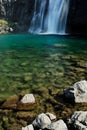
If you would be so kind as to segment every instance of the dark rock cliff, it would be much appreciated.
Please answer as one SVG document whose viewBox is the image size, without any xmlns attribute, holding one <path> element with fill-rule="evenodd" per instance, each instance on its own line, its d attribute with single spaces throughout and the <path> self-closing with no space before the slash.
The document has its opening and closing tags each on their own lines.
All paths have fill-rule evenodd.
<svg viewBox="0 0 87 130">
<path fill-rule="evenodd" d="M 3 19 L 13 22 L 15 27 L 14 26 L 14 30 L 18 32 L 18 31 L 21 32 L 27 32 L 27 31 L 29 27 L 33 12 L 34 6 L 34 1 L 36 0 L 0 0 L 0 19 Z M 68 29 L 67 29 L 70 33 L 75 34 L 77 33 L 84 34 L 86 33 L 87 35 L 87 0 L 70 0 L 70 6 L 68 18 L 67 25 Z"/>
<path fill-rule="evenodd" d="M 0 0 L 0 19 L 5 19 L 5 20 L 13 22 L 15 27 L 14 26 L 15 33 L 16 31 L 19 32 L 17 31 L 22 32 L 26 32 L 28 29 L 31 19 L 33 11 L 34 5 L 34 0 Z"/>
<path fill-rule="evenodd" d="M 69 12 L 67 26 L 68 24 L 68 31 L 73 34 L 87 34 L 87 0 L 70 0 L 70 7 Z"/>
</svg>

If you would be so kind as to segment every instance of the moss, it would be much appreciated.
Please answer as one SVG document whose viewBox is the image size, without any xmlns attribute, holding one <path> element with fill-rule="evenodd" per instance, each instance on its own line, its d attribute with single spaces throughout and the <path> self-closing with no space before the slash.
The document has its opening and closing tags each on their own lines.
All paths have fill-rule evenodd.
<svg viewBox="0 0 87 130">
<path fill-rule="evenodd" d="M 3 27 L 12 27 L 16 24 L 13 22 L 2 19 L 0 19 L 0 26 Z"/>
<path fill-rule="evenodd" d="M 0 26 L 7 26 L 8 25 L 8 21 L 1 19 L 0 20 Z"/>
</svg>

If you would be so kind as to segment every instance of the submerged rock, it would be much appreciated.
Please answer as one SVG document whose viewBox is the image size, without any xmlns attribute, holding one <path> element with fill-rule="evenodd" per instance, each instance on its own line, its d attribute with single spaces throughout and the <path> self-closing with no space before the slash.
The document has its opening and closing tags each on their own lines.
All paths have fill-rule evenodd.
<svg viewBox="0 0 87 130">
<path fill-rule="evenodd" d="M 2 108 L 15 109 L 16 109 L 18 101 L 19 101 L 19 96 L 15 95 L 14 95 L 10 97 L 2 104 Z"/>
<path fill-rule="evenodd" d="M 76 111 L 72 116 L 70 120 L 70 122 L 76 129 L 77 130 L 77 129 L 80 130 L 87 130 L 87 111 Z"/>
<path fill-rule="evenodd" d="M 33 95 L 34 94 L 26 94 L 20 101 L 17 106 L 17 109 L 20 110 L 33 110 L 34 109 L 36 105 L 35 98 Z"/>
<path fill-rule="evenodd" d="M 58 43 L 55 43 L 53 46 L 57 48 L 62 48 L 62 49 L 67 47 L 67 45 Z"/>
<path fill-rule="evenodd" d="M 20 97 L 21 96 L 15 95 L 14 95 L 10 97 L 5 101 L 2 103 L 1 108 L 5 108 L 3 109 L 7 108 L 5 109 L 11 109 L 24 110 L 33 110 L 35 108 L 36 104 L 35 97 L 34 98 L 33 94 L 27 94 L 20 100 L 19 101 Z"/>
<path fill-rule="evenodd" d="M 35 96 L 34 98 L 33 94 L 26 94 L 21 100 L 22 103 L 31 103 L 29 104 L 33 103 L 31 104 L 35 103 Z"/>
<path fill-rule="evenodd" d="M 63 120 L 58 120 L 58 121 L 51 123 L 47 128 L 47 129 L 52 130 L 68 130 L 67 126 L 66 125 Z"/>
<path fill-rule="evenodd" d="M 82 81 L 77 82 L 72 86 L 69 88 L 65 90 L 64 89 L 64 93 L 65 97 L 70 99 L 76 103 L 87 103 L 87 81 L 86 80 L 82 80 Z"/>
<path fill-rule="evenodd" d="M 43 114 L 38 115 L 35 120 L 34 120 L 32 124 L 36 127 L 40 128 L 41 129 L 47 128 L 47 126 L 51 124 L 51 120 L 50 119 L 46 114 L 42 113 Z"/>
</svg>

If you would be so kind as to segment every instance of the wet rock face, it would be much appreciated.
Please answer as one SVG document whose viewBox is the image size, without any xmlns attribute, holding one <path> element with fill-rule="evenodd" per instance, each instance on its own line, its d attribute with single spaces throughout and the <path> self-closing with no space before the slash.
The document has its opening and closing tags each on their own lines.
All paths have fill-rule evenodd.
<svg viewBox="0 0 87 130">
<path fill-rule="evenodd" d="M 4 16 L 4 18 L 12 16 L 13 10 L 13 5 L 14 5 L 16 1 L 15 0 L 11 1 L 13 0 L 0 0 L 0 18 L 3 18 Z"/>
<path fill-rule="evenodd" d="M 87 81 L 83 80 L 79 82 L 77 82 L 72 86 L 68 89 L 64 90 L 64 94 L 66 98 L 72 99 L 75 103 L 87 103 Z"/>
<path fill-rule="evenodd" d="M 34 6 L 34 0 L 0 0 L 0 19 L 2 18 L 3 20 L 3 18 L 10 21 L 15 22 L 18 24 L 15 30 L 16 31 L 26 31 L 28 30 L 32 15 Z"/>
<path fill-rule="evenodd" d="M 69 33 L 75 33 L 73 34 L 77 33 L 84 34 L 86 33 L 87 35 L 87 0 L 82 0 L 84 1 L 80 0 L 70 0 L 70 8 L 69 12 L 68 21 L 69 30 L 67 30 L 71 32 Z"/>
</svg>

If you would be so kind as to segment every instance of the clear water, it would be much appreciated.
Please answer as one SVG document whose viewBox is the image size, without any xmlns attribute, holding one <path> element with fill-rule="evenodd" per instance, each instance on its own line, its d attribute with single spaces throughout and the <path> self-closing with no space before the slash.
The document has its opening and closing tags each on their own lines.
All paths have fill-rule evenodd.
<svg viewBox="0 0 87 130">
<path fill-rule="evenodd" d="M 42 33 L 57 34 L 65 34 L 66 30 L 66 25 L 68 12 L 69 6 L 69 0 L 55 0 L 55 2 L 52 0 L 46 1 L 48 0 L 35 0 L 34 11 L 33 17 L 31 21 L 31 26 L 30 24 L 29 32 L 34 33 Z"/>
<path fill-rule="evenodd" d="M 35 89 L 42 87 L 49 88 L 56 88 L 60 90 L 61 90 L 71 85 L 75 82 L 83 79 L 87 79 L 87 39 L 81 38 L 77 38 L 68 36 L 48 35 L 39 35 L 21 34 L 18 34 L 14 35 L 0 35 L 0 98 L 5 98 L 9 96 L 10 95 L 17 93 L 17 94 L 22 93 L 26 93 L 31 92 Z"/>
</svg>

